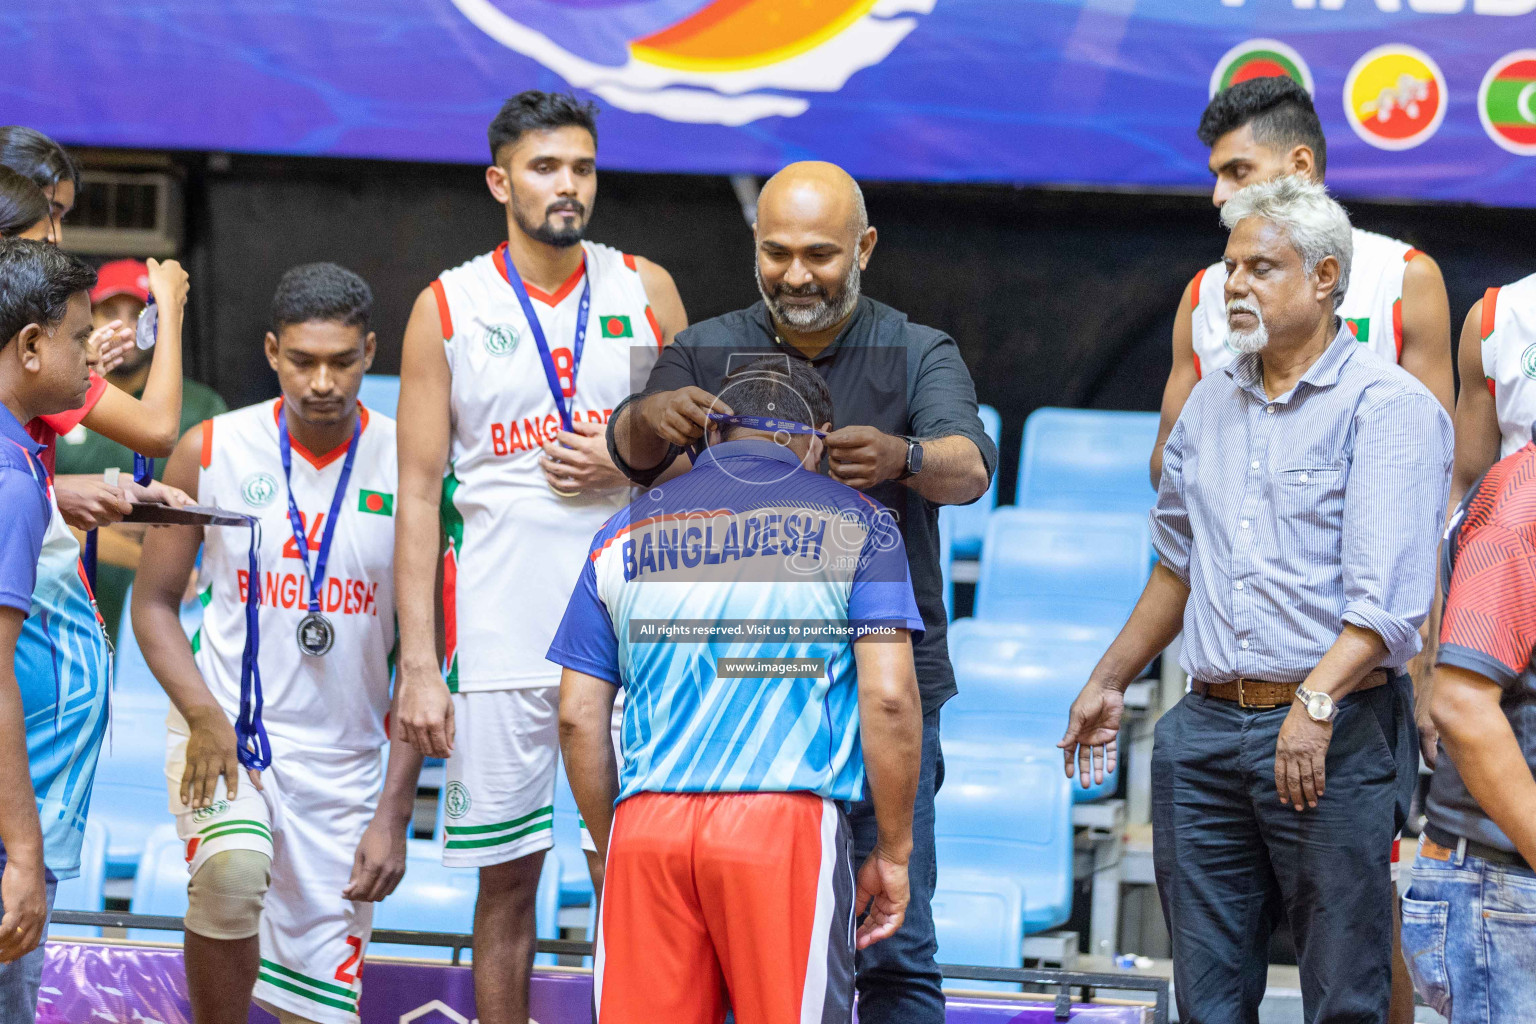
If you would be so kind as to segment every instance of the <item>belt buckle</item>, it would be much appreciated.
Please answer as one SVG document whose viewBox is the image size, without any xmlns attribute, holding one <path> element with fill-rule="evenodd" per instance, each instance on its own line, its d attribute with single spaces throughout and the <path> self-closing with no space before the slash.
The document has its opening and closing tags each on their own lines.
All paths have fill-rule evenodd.
<svg viewBox="0 0 1536 1024">
<path fill-rule="evenodd" d="M 1246 709 L 1265 710 L 1270 710 L 1280 706 L 1280 705 L 1272 703 L 1265 704 L 1249 703 L 1246 696 L 1244 683 L 1248 681 L 1240 676 L 1237 681 L 1238 691 L 1238 702 L 1239 706 Z"/>
</svg>

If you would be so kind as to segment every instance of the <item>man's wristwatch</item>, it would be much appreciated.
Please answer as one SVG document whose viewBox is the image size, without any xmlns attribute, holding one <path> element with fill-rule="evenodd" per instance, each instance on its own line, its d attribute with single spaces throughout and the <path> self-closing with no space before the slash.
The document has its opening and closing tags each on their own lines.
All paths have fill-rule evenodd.
<svg viewBox="0 0 1536 1024">
<path fill-rule="evenodd" d="M 1332 697 L 1325 693 L 1309 690 L 1303 685 L 1298 685 L 1296 692 L 1296 699 L 1301 701 L 1304 709 L 1311 719 L 1320 723 L 1329 723 L 1336 717 L 1337 707 Z"/>
<path fill-rule="evenodd" d="M 921 471 L 923 460 L 923 444 L 913 437 L 903 437 L 907 445 L 907 451 L 904 466 L 900 474 L 894 479 L 904 480 L 915 475 Z"/>
</svg>

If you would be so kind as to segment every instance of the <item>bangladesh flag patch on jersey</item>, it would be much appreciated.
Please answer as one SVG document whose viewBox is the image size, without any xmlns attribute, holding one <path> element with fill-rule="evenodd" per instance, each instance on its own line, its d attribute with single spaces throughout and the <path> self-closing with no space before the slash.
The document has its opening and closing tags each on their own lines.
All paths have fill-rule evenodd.
<svg viewBox="0 0 1536 1024">
<path fill-rule="evenodd" d="M 602 335 L 607 338 L 633 338 L 633 332 L 629 316 L 612 315 L 601 317 Z"/>
<path fill-rule="evenodd" d="M 393 495 L 364 489 L 360 489 L 359 496 L 358 511 L 387 516 L 393 516 Z"/>
<path fill-rule="evenodd" d="M 1370 340 L 1370 317 L 1361 318 L 1343 318 L 1346 324 L 1359 342 L 1368 344 Z"/>
</svg>

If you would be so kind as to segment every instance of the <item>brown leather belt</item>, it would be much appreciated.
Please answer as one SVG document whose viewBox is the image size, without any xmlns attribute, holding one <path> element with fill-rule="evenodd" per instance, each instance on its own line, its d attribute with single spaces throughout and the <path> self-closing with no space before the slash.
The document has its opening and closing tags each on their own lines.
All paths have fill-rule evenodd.
<svg viewBox="0 0 1536 1024">
<path fill-rule="evenodd" d="M 1197 680 L 1191 682 L 1192 691 L 1203 696 L 1228 701 L 1250 709 L 1272 709 L 1292 704 L 1299 683 L 1283 683 L 1251 679 L 1239 679 L 1222 683 L 1208 683 Z M 1377 668 L 1367 675 L 1351 693 L 1362 692 L 1386 684 L 1391 676 L 1385 668 Z"/>
</svg>

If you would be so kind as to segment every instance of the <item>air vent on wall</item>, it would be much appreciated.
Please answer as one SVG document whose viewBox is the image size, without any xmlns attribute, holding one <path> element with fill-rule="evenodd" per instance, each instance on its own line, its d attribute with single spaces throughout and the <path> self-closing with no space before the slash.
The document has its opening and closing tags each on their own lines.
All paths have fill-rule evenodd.
<svg viewBox="0 0 1536 1024">
<path fill-rule="evenodd" d="M 179 245 L 182 221 L 182 197 L 179 180 L 171 173 L 84 169 L 80 173 L 80 187 L 74 209 L 66 222 L 64 240 L 67 248 L 80 253 L 112 257 L 167 257 L 175 255 Z"/>
</svg>

